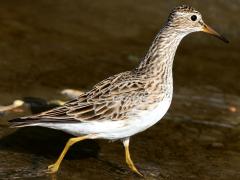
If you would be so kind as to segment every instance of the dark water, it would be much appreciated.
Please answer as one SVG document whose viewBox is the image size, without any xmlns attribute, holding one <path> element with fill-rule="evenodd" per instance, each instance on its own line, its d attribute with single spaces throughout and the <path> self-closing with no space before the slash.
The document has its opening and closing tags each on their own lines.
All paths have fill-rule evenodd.
<svg viewBox="0 0 240 180">
<path fill-rule="evenodd" d="M 62 98 L 58 92 L 65 88 L 88 89 L 97 82 L 113 74 L 131 69 L 137 64 L 138 58 L 142 57 L 148 48 L 154 36 L 168 16 L 170 10 L 181 1 L 162 1 L 146 0 L 130 1 L 126 0 L 116 1 L 90 1 L 64 0 L 52 1 L 42 0 L 36 1 L 24 0 L 0 1 L 0 104 L 4 105 L 9 104 L 14 100 L 27 96 L 41 97 L 47 99 L 57 99 Z M 162 121 L 147 131 L 133 137 L 130 146 L 133 160 L 148 179 L 240 179 L 240 85 L 239 81 L 240 51 L 239 47 L 240 35 L 240 1 L 236 0 L 227 1 L 219 0 L 207 1 L 191 1 L 192 5 L 200 11 L 207 23 L 227 36 L 231 43 L 227 45 L 212 37 L 201 33 L 196 33 L 185 38 L 180 47 L 175 58 L 174 71 L 175 92 L 172 105 L 168 113 Z M 80 143 L 73 147 L 63 162 L 57 177 L 51 177 L 45 173 L 46 167 L 54 162 L 63 147 L 69 136 L 61 132 L 39 128 L 27 128 L 16 130 L 8 128 L 7 120 L 23 114 L 10 114 L 0 119 L 0 179 L 124 179 L 138 179 L 139 177 L 131 173 L 125 164 L 123 147 L 119 142 L 111 143 L 101 140 Z"/>
</svg>

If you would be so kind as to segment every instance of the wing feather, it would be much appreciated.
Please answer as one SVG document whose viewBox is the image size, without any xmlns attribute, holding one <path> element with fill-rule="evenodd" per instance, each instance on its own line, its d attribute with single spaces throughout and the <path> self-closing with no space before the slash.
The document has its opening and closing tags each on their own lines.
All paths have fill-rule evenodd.
<svg viewBox="0 0 240 180">
<path fill-rule="evenodd" d="M 79 122 L 97 120 L 120 120 L 124 119 L 129 112 L 136 106 L 133 102 L 137 98 L 141 98 L 145 93 L 144 82 L 140 79 L 133 76 L 130 71 L 128 72 L 122 73 L 111 77 L 101 82 L 94 86 L 92 90 L 83 94 L 78 98 L 69 102 L 62 106 L 39 114 L 27 117 L 21 118 L 25 122 L 29 121 L 29 123 L 54 122 L 64 123 L 69 122 Z"/>
</svg>

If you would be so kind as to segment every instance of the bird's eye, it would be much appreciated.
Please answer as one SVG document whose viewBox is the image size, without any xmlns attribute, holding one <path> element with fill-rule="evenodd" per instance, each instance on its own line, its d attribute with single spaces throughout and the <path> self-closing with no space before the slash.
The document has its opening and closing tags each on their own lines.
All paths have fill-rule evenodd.
<svg viewBox="0 0 240 180">
<path fill-rule="evenodd" d="M 196 21 L 197 20 L 197 16 L 196 15 L 192 15 L 191 18 L 192 21 Z"/>
</svg>

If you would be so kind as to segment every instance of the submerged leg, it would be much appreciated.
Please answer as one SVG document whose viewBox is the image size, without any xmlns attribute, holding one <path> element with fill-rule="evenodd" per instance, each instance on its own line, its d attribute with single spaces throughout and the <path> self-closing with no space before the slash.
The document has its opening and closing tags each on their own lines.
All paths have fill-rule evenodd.
<svg viewBox="0 0 240 180">
<path fill-rule="evenodd" d="M 127 138 L 123 140 L 123 144 L 125 148 L 125 152 L 126 162 L 131 170 L 141 176 L 143 176 L 137 169 L 131 159 L 129 149 L 129 144 L 130 138 Z"/>
<path fill-rule="evenodd" d="M 70 138 L 66 144 L 62 152 L 57 160 L 54 164 L 48 166 L 48 169 L 49 173 L 53 173 L 57 172 L 62 161 L 67 152 L 72 145 L 78 142 L 83 140 L 92 138 L 94 136 L 92 135 L 87 135 L 85 136 L 78 137 L 72 138 Z"/>
</svg>

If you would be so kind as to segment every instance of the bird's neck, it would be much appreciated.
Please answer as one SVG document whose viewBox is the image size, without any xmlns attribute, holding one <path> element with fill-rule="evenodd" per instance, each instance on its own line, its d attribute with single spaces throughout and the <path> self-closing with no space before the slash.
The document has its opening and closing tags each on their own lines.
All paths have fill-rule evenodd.
<svg viewBox="0 0 240 180">
<path fill-rule="evenodd" d="M 177 48 L 184 36 L 188 35 L 186 34 L 180 33 L 175 30 L 171 27 L 167 26 L 165 26 L 157 35 L 152 44 L 146 55 L 139 65 L 136 69 L 137 72 L 146 76 L 150 78 L 157 78 L 161 81 L 164 81 L 161 83 L 172 83 L 172 67 L 174 58 Z"/>
</svg>

